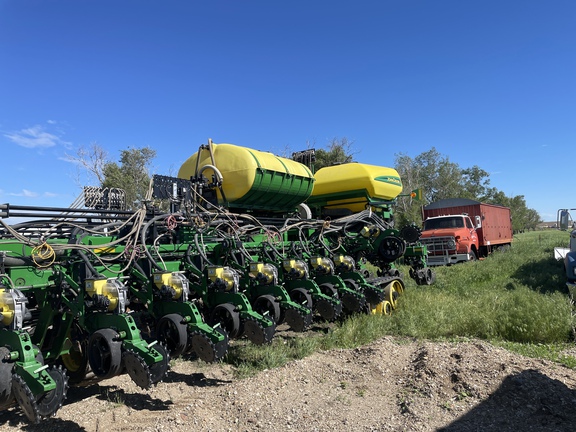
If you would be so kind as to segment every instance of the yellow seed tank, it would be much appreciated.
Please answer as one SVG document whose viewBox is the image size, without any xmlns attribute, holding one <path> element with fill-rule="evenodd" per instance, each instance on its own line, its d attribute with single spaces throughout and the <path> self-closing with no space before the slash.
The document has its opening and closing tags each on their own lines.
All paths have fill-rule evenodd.
<svg viewBox="0 0 576 432">
<path fill-rule="evenodd" d="M 368 206 L 377 206 L 383 203 L 390 204 L 402 191 L 402 182 L 396 169 L 359 163 L 349 163 L 321 168 L 315 174 L 314 190 L 307 202 L 311 207 L 322 207 L 328 209 L 346 209 L 352 212 L 360 212 Z"/>
<path fill-rule="evenodd" d="M 281 211 L 292 210 L 299 204 L 305 201 L 312 193 L 314 178 L 310 170 L 304 164 L 268 153 L 231 144 L 209 144 L 191 156 L 181 167 L 178 173 L 179 178 L 189 179 L 201 173 L 209 179 L 215 174 L 214 166 L 222 176 L 222 188 L 224 195 L 218 190 L 217 194 L 219 204 L 233 208 L 252 209 L 261 209 L 273 211 Z"/>
</svg>

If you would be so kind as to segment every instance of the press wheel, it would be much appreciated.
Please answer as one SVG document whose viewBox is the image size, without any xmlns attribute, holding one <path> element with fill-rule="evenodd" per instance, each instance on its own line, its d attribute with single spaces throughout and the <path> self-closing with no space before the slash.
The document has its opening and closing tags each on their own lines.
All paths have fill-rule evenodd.
<svg viewBox="0 0 576 432">
<path fill-rule="evenodd" d="M 273 322 L 273 324 L 277 324 L 280 322 L 281 312 L 280 306 L 277 300 L 271 295 L 260 295 L 255 301 L 253 307 L 254 310 L 262 315 L 270 318 Z"/>
<path fill-rule="evenodd" d="M 10 351 L 7 347 L 0 347 L 0 410 L 7 408 L 11 405 L 14 400 L 14 396 L 12 390 L 12 374 L 14 363 L 7 360 L 7 356 L 9 355 Z"/>
<path fill-rule="evenodd" d="M 220 324 L 225 331 L 226 331 L 230 338 L 234 338 L 240 335 L 240 316 L 234 305 L 230 303 L 224 303 L 216 306 L 211 313 L 210 318 L 212 325 Z"/>
<path fill-rule="evenodd" d="M 309 309 L 312 309 L 313 303 L 312 297 L 307 289 L 303 288 L 295 288 L 289 292 L 290 298 L 295 302 Z"/>
<path fill-rule="evenodd" d="M 176 358 L 182 355 L 186 350 L 188 339 L 188 332 L 187 325 L 181 321 L 183 321 L 182 315 L 177 314 L 168 314 L 160 318 L 156 326 L 156 337 L 158 341 L 165 345 L 169 352 L 172 358 Z"/>
<path fill-rule="evenodd" d="M 122 353 L 121 349 L 122 343 L 117 339 L 119 335 L 115 330 L 106 328 L 98 330 L 91 335 L 88 342 L 88 358 L 90 366 L 95 375 L 103 379 L 110 378 L 119 374 L 122 366 Z"/>
</svg>

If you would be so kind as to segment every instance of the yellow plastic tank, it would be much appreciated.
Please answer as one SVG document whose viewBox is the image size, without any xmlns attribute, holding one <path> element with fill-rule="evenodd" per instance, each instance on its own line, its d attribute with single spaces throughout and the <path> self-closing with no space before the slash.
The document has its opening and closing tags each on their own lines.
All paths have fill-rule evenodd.
<svg viewBox="0 0 576 432">
<path fill-rule="evenodd" d="M 206 177 L 211 179 L 215 172 L 210 166 L 215 166 L 222 176 L 222 188 L 224 192 L 224 196 L 217 190 L 219 204 L 234 208 L 253 209 L 262 209 L 274 211 L 292 210 L 310 196 L 313 188 L 314 178 L 309 168 L 298 162 L 277 156 L 273 154 L 231 144 L 210 144 L 201 149 L 184 162 L 178 173 L 179 178 L 189 179 L 196 176 L 200 171 Z"/>
<path fill-rule="evenodd" d="M 403 186 L 399 175 L 396 169 L 359 163 L 348 163 L 319 169 L 315 174 L 314 189 L 311 196 L 306 202 L 311 206 L 318 206 L 335 209 L 347 209 L 353 212 L 363 211 L 368 205 L 376 206 L 380 203 L 393 201 L 402 191 Z"/>
</svg>

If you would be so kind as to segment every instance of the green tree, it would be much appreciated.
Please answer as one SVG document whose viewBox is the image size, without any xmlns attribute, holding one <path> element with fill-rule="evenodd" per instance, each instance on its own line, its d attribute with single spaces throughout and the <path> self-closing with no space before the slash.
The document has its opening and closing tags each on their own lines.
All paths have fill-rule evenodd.
<svg viewBox="0 0 576 432">
<path fill-rule="evenodd" d="M 485 202 L 492 204 L 510 207 L 510 198 L 505 195 L 505 193 L 495 188 L 489 188 L 485 197 Z"/>
<path fill-rule="evenodd" d="M 535 230 L 542 221 L 542 219 L 539 214 L 535 209 L 528 209 L 528 211 L 526 217 L 526 229 L 531 230 Z"/>
<path fill-rule="evenodd" d="M 423 200 L 419 201 L 406 197 L 398 198 L 396 219 L 398 227 L 411 223 L 421 224 L 421 206 L 442 199 L 462 195 L 462 172 L 458 165 L 450 161 L 448 157 L 443 156 L 434 148 L 413 158 L 403 154 L 396 154 L 395 168 L 401 177 L 403 185 L 403 195 L 407 195 L 413 190 L 419 188 L 423 193 Z"/>
<path fill-rule="evenodd" d="M 413 190 L 419 188 L 423 190 L 423 201 L 417 201 L 409 197 L 399 197 L 397 203 L 396 221 L 398 228 L 410 223 L 420 224 L 422 215 L 421 207 L 438 200 L 449 198 L 467 198 L 483 202 L 505 206 L 511 209 L 513 228 L 515 232 L 531 229 L 535 229 L 541 218 L 535 210 L 527 208 L 523 195 L 511 197 L 506 196 L 503 192 L 490 186 L 489 173 L 477 166 L 462 169 L 456 164 L 449 161 L 449 158 L 442 155 L 434 148 L 413 158 L 403 154 L 396 155 L 395 167 L 403 182 L 403 195 L 407 195 Z"/>
<path fill-rule="evenodd" d="M 396 155 L 396 164 L 395 168 L 398 172 L 402 181 L 403 187 L 403 196 L 397 199 L 395 218 L 397 226 L 404 226 L 412 223 L 421 224 L 421 207 L 424 203 L 424 200 L 420 201 L 414 199 L 408 195 L 411 191 L 419 188 L 424 192 L 424 186 L 420 168 L 412 158 L 406 155 Z"/>
<path fill-rule="evenodd" d="M 315 171 L 316 171 L 323 167 L 345 163 L 354 162 L 354 153 L 353 148 L 354 142 L 345 137 L 341 138 L 333 138 L 326 148 L 328 149 L 317 149 L 315 152 L 316 160 L 314 164 Z"/>
<path fill-rule="evenodd" d="M 483 198 L 487 196 L 489 189 L 490 180 L 489 179 L 489 173 L 475 165 L 471 168 L 466 168 L 461 171 L 461 182 L 463 189 L 462 198 L 477 199 L 483 202 Z"/>
<path fill-rule="evenodd" d="M 460 195 L 462 190 L 460 185 L 461 173 L 460 169 L 458 165 L 450 161 L 448 157 L 442 155 L 433 147 L 432 149 L 419 155 L 414 158 L 413 167 L 418 182 L 424 190 L 423 195 L 425 204 L 442 199 Z M 402 178 L 404 173 L 400 173 Z"/>
<path fill-rule="evenodd" d="M 148 147 L 123 150 L 121 151 L 120 164 L 113 162 L 107 162 L 103 167 L 104 180 L 100 186 L 107 188 L 119 188 L 124 190 L 126 194 L 126 204 L 128 209 L 132 209 L 138 206 L 146 197 L 149 189 L 151 176 L 149 170 L 150 163 L 156 157 L 156 151 Z"/>
</svg>

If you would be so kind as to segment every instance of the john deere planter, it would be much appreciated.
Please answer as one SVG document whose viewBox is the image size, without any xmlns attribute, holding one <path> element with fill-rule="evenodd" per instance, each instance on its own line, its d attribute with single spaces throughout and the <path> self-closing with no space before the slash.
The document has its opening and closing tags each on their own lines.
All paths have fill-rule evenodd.
<svg viewBox="0 0 576 432">
<path fill-rule="evenodd" d="M 426 266 L 426 249 L 418 243 L 419 231 L 415 228 L 395 229 L 392 207 L 402 190 L 402 182 L 394 169 L 354 163 L 324 168 L 313 174 L 313 168 L 297 161 L 313 161 L 313 152 L 307 151 L 288 159 L 230 144 L 213 144 L 210 140 L 183 164 L 177 177 L 154 176 L 147 196 L 138 210 L 126 211 L 123 191 L 116 189 L 85 188 L 82 202 L 70 208 L 33 207 L 4 204 L 0 208 L 0 410 L 18 407 L 33 424 L 55 415 L 65 399 L 68 387 L 86 380 L 111 379 L 126 372 L 139 387 L 147 389 L 164 379 L 171 357 L 198 358 L 209 363 L 227 356 L 230 340 L 241 338 L 258 345 L 270 343 L 278 330 L 306 331 L 314 320 L 332 322 L 357 313 L 391 314 L 406 286 L 395 264 L 401 258 L 411 266 L 410 276 L 419 284 L 433 283 L 433 274 Z M 27 222 L 9 223 L 19 217 Z"/>
</svg>

